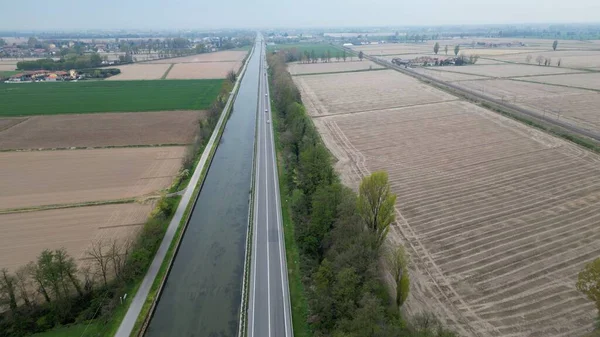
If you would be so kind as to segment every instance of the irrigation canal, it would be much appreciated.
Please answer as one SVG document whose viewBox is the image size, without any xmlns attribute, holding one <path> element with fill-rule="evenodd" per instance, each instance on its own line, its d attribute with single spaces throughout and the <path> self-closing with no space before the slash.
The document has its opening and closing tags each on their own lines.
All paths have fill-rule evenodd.
<svg viewBox="0 0 600 337">
<path fill-rule="evenodd" d="M 157 306 L 146 333 L 147 337 L 180 336 L 207 337 L 212 336 L 237 336 L 238 327 L 249 204 L 257 108 L 260 58 L 260 43 L 257 38 L 256 52 L 252 54 L 233 106 L 233 111 L 225 126 L 224 132 L 191 215 L 188 226 Z"/>
</svg>

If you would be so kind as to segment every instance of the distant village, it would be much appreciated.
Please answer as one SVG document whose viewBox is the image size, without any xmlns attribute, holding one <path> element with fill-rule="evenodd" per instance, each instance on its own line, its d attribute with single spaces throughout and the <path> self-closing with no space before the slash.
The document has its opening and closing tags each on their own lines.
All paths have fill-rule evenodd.
<svg viewBox="0 0 600 337">
<path fill-rule="evenodd" d="M 76 70 L 73 69 L 68 71 L 51 71 L 45 70 L 27 71 L 15 74 L 10 77 L 5 83 L 33 82 L 46 82 L 67 81 L 71 81 L 83 79 L 84 75 L 78 73 Z"/>
</svg>

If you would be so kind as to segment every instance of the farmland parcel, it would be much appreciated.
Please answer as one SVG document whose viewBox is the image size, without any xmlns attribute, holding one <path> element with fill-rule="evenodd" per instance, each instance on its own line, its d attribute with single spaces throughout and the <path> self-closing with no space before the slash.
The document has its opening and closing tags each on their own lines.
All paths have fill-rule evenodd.
<svg viewBox="0 0 600 337">
<path fill-rule="evenodd" d="M 24 119 L 12 118 L 0 119 L 0 149 L 4 150 L 13 149 L 43 149 L 81 147 L 95 147 L 145 145 L 188 144 L 193 143 L 199 121 L 204 117 L 205 113 L 198 111 L 168 111 L 166 112 L 118 113 L 84 114 L 39 116 L 35 116 Z"/>
<path fill-rule="evenodd" d="M 389 244 L 405 244 L 411 255 L 413 284 L 407 310 L 414 313 L 424 310 L 433 311 L 463 336 L 569 336 L 581 334 L 592 329 L 595 315 L 594 305 L 574 289 L 575 280 L 583 265 L 600 254 L 600 157 L 563 140 L 548 135 L 471 104 L 452 100 L 452 96 L 431 88 L 419 88 L 420 83 L 398 73 L 374 72 L 294 77 L 300 85 L 303 99 L 327 145 L 338 160 L 337 167 L 346 183 L 355 187 L 361 177 L 377 170 L 388 170 L 393 191 L 397 194 L 398 221 L 391 230 Z M 421 102 L 415 98 L 418 92 L 426 92 Z M 385 74 L 389 79 L 375 79 L 370 76 Z M 390 87 L 407 89 L 394 91 Z"/>
<path fill-rule="evenodd" d="M 50 83 L 0 84 L 0 117 L 11 116 L 42 115 L 99 112 L 124 112 L 178 110 L 203 110 L 208 108 L 219 92 L 223 81 L 216 79 L 212 80 L 181 80 L 159 81 L 105 81 Z"/>
<path fill-rule="evenodd" d="M 85 251 L 94 240 L 110 240 L 114 238 L 124 239 L 130 237 L 141 228 L 152 208 L 152 204 L 125 204 L 94 206 L 21 213 L 0 214 L 0 223 L 2 223 L 2 236 L 0 236 L 0 266 L 14 270 L 36 259 L 40 252 L 45 249 L 55 249 L 66 248 L 70 255 L 78 259 L 85 257 Z"/>
<path fill-rule="evenodd" d="M 167 79 L 214 79 L 225 78 L 230 71 L 237 73 L 242 65 L 239 61 L 237 62 L 207 62 L 185 63 L 179 63 L 174 65 L 167 75 Z"/>
<path fill-rule="evenodd" d="M 289 65 L 289 72 L 293 75 L 339 72 L 347 72 L 374 69 L 380 69 L 384 67 L 370 61 L 349 61 L 345 62 L 340 60 L 340 61 L 324 63 L 294 63 Z"/>
<path fill-rule="evenodd" d="M 185 147 L 158 147 L 156 148 L 132 148 L 61 151 L 5 152 L 0 153 L 0 165 L 3 169 L 0 173 L 0 210 L 59 204 L 76 203 L 138 197 L 144 196 L 169 186 L 179 170 Z"/>
</svg>

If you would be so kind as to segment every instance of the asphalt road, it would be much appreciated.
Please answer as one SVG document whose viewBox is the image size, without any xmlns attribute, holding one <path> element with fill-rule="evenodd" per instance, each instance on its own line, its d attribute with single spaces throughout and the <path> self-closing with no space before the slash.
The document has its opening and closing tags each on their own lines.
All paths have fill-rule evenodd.
<svg viewBox="0 0 600 337">
<path fill-rule="evenodd" d="M 289 337 L 293 336 L 287 273 L 287 268 L 282 223 L 278 177 L 271 119 L 271 112 L 266 71 L 265 47 L 263 43 L 260 52 L 262 56 L 259 89 L 258 120 L 255 163 L 254 230 L 252 246 L 252 253 L 248 311 L 248 332 L 250 337 Z"/>
</svg>

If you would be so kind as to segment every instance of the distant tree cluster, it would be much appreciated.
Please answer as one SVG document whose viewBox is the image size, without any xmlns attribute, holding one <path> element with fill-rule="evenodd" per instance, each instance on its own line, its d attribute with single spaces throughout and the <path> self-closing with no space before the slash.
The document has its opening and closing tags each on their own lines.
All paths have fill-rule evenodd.
<svg viewBox="0 0 600 337">
<path fill-rule="evenodd" d="M 61 58 L 60 60 L 56 61 L 52 59 L 41 59 L 33 61 L 22 61 L 17 63 L 17 68 L 20 70 L 50 70 L 55 71 L 59 70 L 82 69 L 99 67 L 102 63 L 102 59 L 99 54 L 95 53 L 88 56 L 73 56 L 66 58 Z"/>
</svg>

